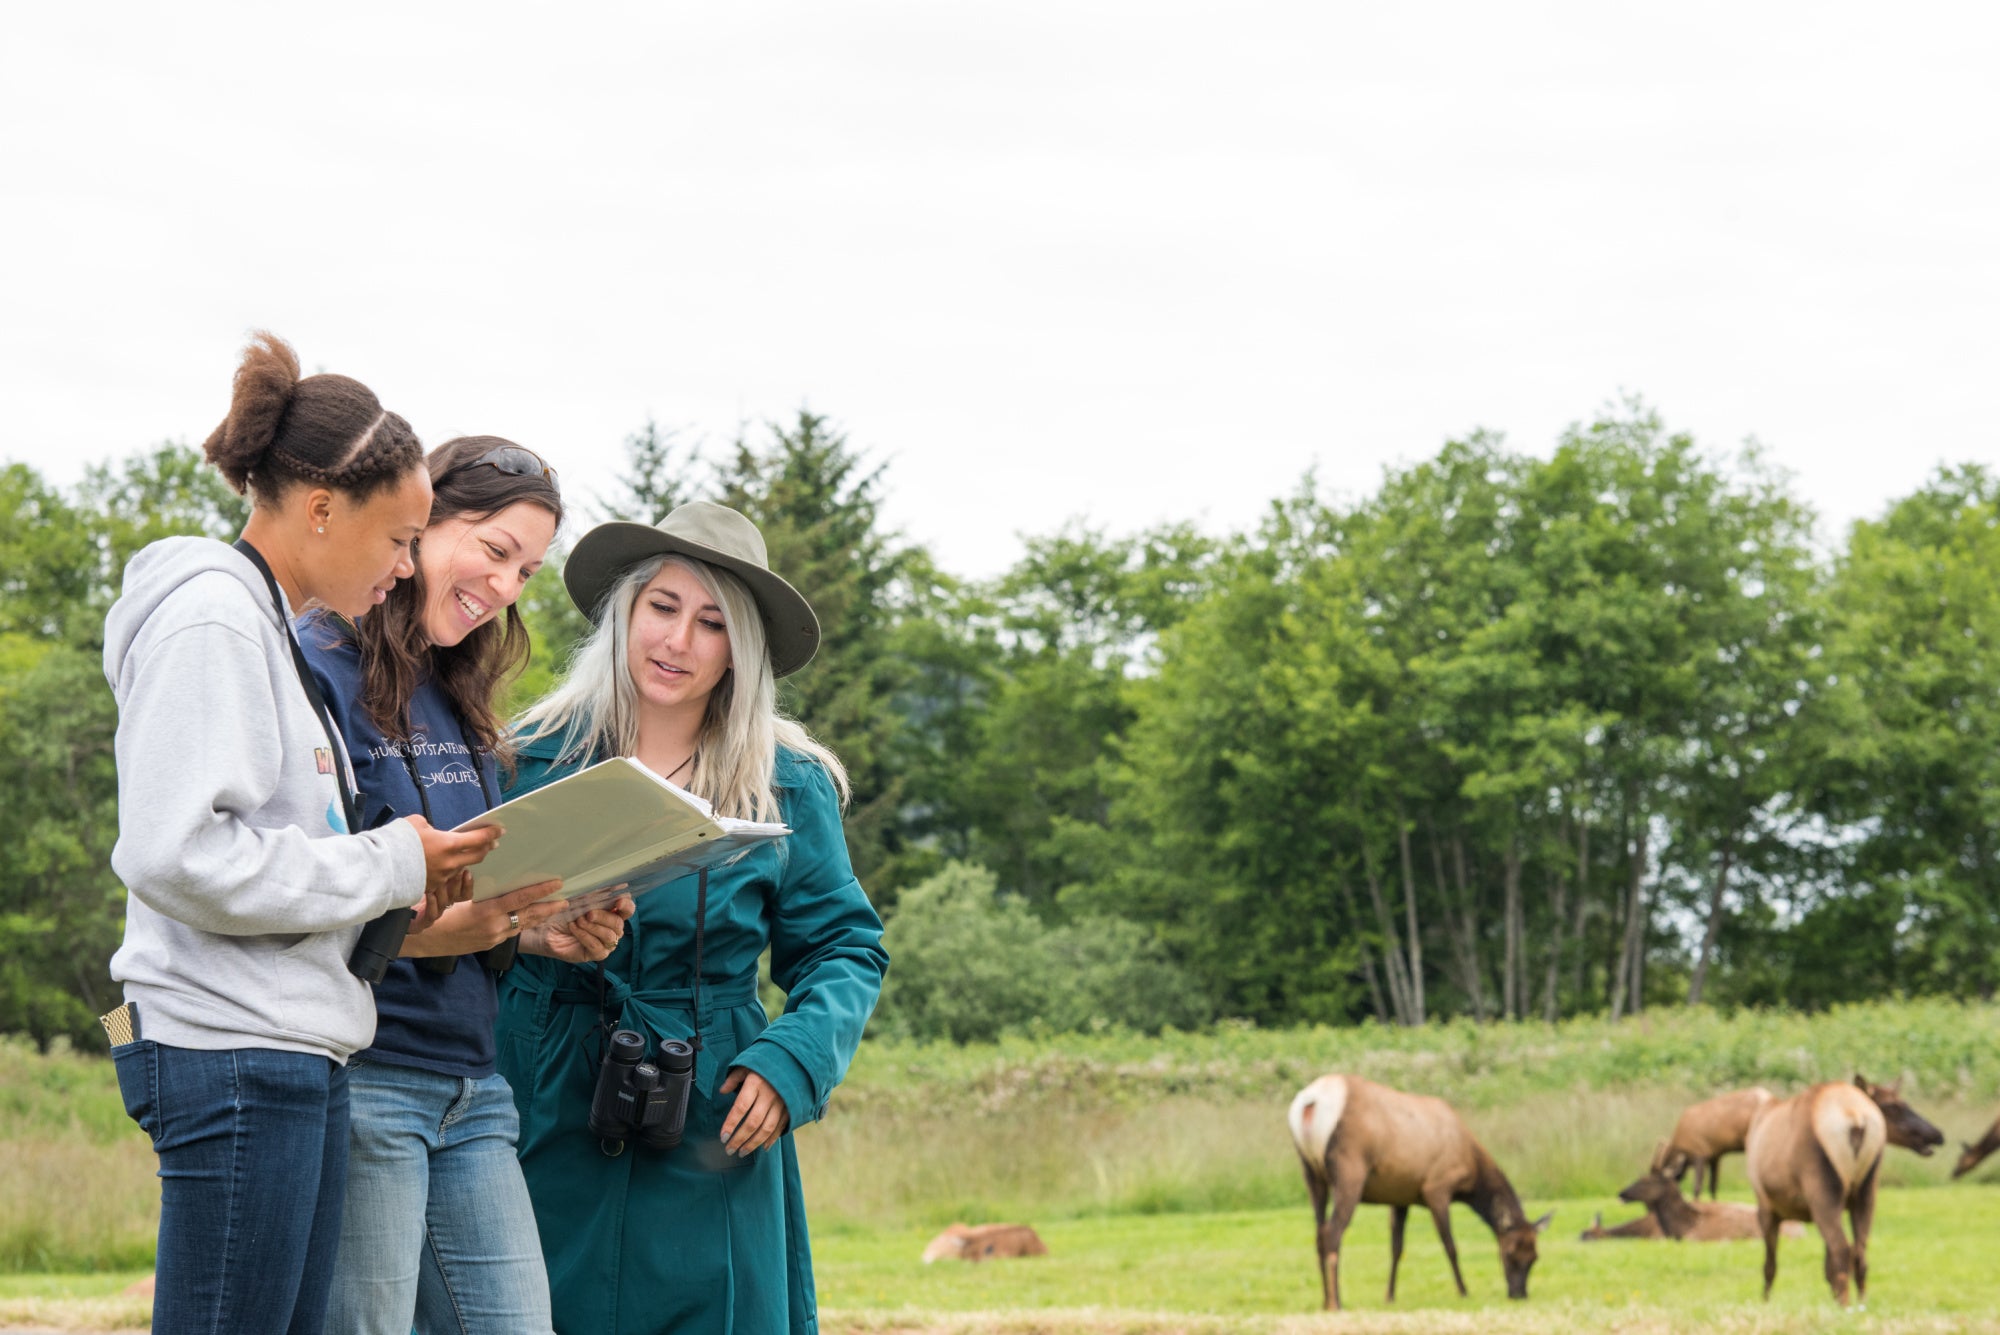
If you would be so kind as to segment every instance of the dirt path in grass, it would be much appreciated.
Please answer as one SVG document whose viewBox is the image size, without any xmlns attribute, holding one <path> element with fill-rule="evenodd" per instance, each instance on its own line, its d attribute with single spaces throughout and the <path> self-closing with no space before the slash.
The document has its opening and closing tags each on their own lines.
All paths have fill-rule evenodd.
<svg viewBox="0 0 2000 1335">
<path fill-rule="evenodd" d="M 821 1335 L 1562 1335 L 1566 1332 L 1613 1332 L 1617 1335 L 1819 1335 L 1837 1322 L 1848 1335 L 1959 1335 L 1964 1332 L 2000 1334 L 2000 1315 L 1889 1316 L 1863 1312 L 1841 1315 L 1830 1303 L 1823 1309 L 1777 1313 L 1750 1307 L 1718 1317 L 1712 1311 L 1699 1318 L 1657 1306 L 1614 1307 L 1527 1303 L 1503 1312 L 1350 1312 L 1334 1315 L 1250 1316 L 1219 1317 L 1106 1309 L 1047 1309 L 950 1313 L 821 1311 Z M 0 1335 L 132 1335 L 149 1329 L 148 1313 L 142 1309 L 105 1310 L 111 1301 L 36 1301 L 33 1308 L 19 1299 L 0 1308 Z"/>
</svg>

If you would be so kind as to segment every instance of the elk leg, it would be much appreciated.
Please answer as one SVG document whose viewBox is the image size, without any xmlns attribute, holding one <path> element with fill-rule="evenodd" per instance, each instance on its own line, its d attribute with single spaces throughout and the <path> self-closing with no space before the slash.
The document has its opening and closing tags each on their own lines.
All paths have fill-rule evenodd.
<svg viewBox="0 0 2000 1335">
<path fill-rule="evenodd" d="M 1439 1197 L 1427 1198 L 1426 1203 L 1432 1215 L 1445 1252 L 1451 1267 L 1460 1297 L 1467 1296 L 1468 1291 L 1464 1283 L 1449 1221 L 1450 1195 Z"/>
<path fill-rule="evenodd" d="M 1716 1200 L 1719 1188 L 1719 1168 L 1722 1155 L 1718 1153 L 1709 1161 L 1708 1170 L 1708 1188 L 1711 1201 Z"/>
<path fill-rule="evenodd" d="M 1866 1253 L 1876 1201 L 1875 1168 L 1871 1168 L 1869 1176 L 1857 1193 L 1849 1212 L 1849 1217 L 1853 1233 L 1852 1260 L 1855 1293 L 1857 1302 L 1864 1305 L 1867 1279 L 1867 1266 Z"/>
<path fill-rule="evenodd" d="M 1842 1228 L 1840 1190 L 1831 1173 L 1821 1175 L 1818 1185 L 1808 1180 L 1807 1189 L 1814 1223 L 1819 1230 L 1825 1243 L 1824 1273 L 1835 1300 L 1843 1307 L 1847 1305 L 1852 1256 L 1851 1249 Z"/>
<path fill-rule="evenodd" d="M 1327 1236 L 1326 1228 L 1328 1199 L 1328 1185 L 1323 1177 L 1302 1161 L 1302 1168 L 1307 1184 L 1315 1218 L 1314 1238 L 1319 1269 L 1323 1284 L 1323 1309 L 1334 1310 L 1333 1294 L 1328 1286 L 1329 1272 L 1326 1264 Z"/>
<path fill-rule="evenodd" d="M 1764 1242 L 1765 1250 L 1763 1299 L 1768 1302 L 1777 1270 L 1777 1247 L 1782 1224 L 1773 1209 L 1760 1199 L 1757 1211 L 1758 1226 Z"/>
<path fill-rule="evenodd" d="M 1409 1207 L 1404 1205 L 1391 1206 L 1391 1268 L 1389 1274 L 1386 1301 L 1393 1303 L 1395 1296 L 1396 1283 L 1400 1260 L 1404 1248 L 1405 1230 Z"/>
<path fill-rule="evenodd" d="M 1323 1228 L 1321 1246 L 1323 1279 L 1327 1298 L 1326 1311 L 1341 1311 L 1338 1271 L 1339 1251 L 1343 1236 L 1359 1203 L 1360 1191 L 1358 1184 L 1351 1190 L 1343 1190 L 1340 1182 L 1335 1179 L 1332 1216 Z"/>
<path fill-rule="evenodd" d="M 1709 1169 L 1709 1160 L 1699 1157 L 1691 1159 L 1693 1171 L 1692 1189 L 1689 1195 L 1689 1199 L 1696 1201 L 1700 1200 L 1705 1179 Z"/>
</svg>

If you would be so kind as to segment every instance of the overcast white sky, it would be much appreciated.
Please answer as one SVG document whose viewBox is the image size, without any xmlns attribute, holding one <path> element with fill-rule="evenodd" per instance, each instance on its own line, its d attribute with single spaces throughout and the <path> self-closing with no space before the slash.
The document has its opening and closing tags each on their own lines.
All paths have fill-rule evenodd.
<svg viewBox="0 0 2000 1335">
<path fill-rule="evenodd" d="M 220 418 L 244 333 L 268 326 L 293 341 L 307 365 L 361 377 L 433 444 L 461 431 L 506 434 L 551 456 L 574 495 L 609 485 L 624 436 L 650 416 L 719 447 L 742 422 L 822 410 L 887 467 L 890 520 L 960 574 L 992 574 L 1073 515 L 1119 532 L 1174 518 L 1238 529 L 1315 464 L 1326 488 L 1353 494 L 1478 425 L 1545 452 L 1564 425 L 1629 390 L 1718 450 L 1756 435 L 1837 530 L 1950 460 L 2000 461 L 1994 390 L 2000 257 L 2000 10 L 1975 4 L 1490 4 L 873 2 L 278 6 L 43 5 L 11 12 L 0 51 L 0 223 L 0 453 L 70 482 L 84 464 L 175 438 L 197 443 Z"/>
</svg>

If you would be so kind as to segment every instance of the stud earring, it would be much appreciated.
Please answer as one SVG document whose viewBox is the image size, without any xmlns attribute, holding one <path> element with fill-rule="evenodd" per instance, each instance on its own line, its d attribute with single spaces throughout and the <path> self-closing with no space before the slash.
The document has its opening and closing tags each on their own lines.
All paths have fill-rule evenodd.
<svg viewBox="0 0 2000 1335">
<path fill-rule="evenodd" d="M 323 525 L 316 528 L 316 533 L 323 535 L 327 531 Z"/>
</svg>

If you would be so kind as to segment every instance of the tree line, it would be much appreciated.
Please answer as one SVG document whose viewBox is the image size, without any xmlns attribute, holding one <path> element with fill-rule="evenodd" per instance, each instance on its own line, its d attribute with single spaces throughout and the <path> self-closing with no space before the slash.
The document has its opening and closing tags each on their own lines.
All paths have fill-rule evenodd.
<svg viewBox="0 0 2000 1335">
<path fill-rule="evenodd" d="M 2000 774 L 2000 484 L 1982 467 L 1950 467 L 1823 549 L 1792 482 L 1753 449 L 1715 455 L 1632 401 L 1570 428 L 1544 458 L 1478 433 L 1386 475 L 1372 495 L 1333 498 L 1308 477 L 1248 531 L 1218 536 L 1181 523 L 1118 536 L 1078 523 L 1025 539 L 1021 559 L 995 579 L 958 579 L 882 519 L 888 476 L 825 418 L 804 412 L 704 454 L 650 423 L 626 440 L 624 471 L 611 495 L 570 499 L 584 517 L 653 520 L 684 499 L 720 499 L 757 519 L 778 568 L 814 602 L 827 632 L 816 663 L 785 684 L 784 705 L 843 756 L 857 785 L 846 828 L 858 875 L 888 919 L 893 964 L 877 1025 L 912 1037 L 984 1038 L 1010 1029 L 1193 1026 L 1227 1016 L 1265 1024 L 1626 1015 L 1666 1002 L 1803 1007 L 1898 995 L 1990 996 L 2000 979 Z M 91 1018 L 114 999 L 105 966 L 121 932 L 123 892 L 107 868 L 115 828 L 114 711 L 100 665 L 102 618 L 129 554 L 166 532 L 235 533 L 243 507 L 185 447 L 163 446 L 56 488 L 22 463 L 0 472 L 0 1030 L 100 1046 Z M 545 689 L 583 624 L 550 574 L 522 600 L 537 649 L 515 701 Z"/>
</svg>

